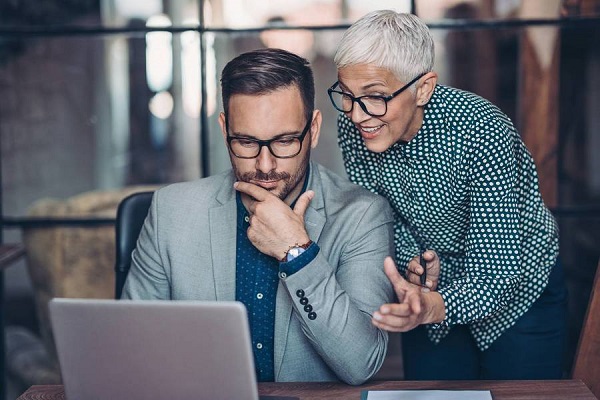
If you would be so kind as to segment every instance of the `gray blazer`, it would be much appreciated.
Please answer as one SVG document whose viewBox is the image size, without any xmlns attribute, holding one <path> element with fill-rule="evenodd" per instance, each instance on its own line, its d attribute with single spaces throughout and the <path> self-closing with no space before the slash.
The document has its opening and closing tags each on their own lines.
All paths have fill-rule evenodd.
<svg viewBox="0 0 600 400">
<path fill-rule="evenodd" d="M 374 327 L 371 322 L 371 315 L 381 304 L 393 301 L 393 288 L 382 270 L 385 256 L 393 254 L 393 215 L 388 203 L 382 198 L 338 176 L 315 163 L 311 163 L 308 187 L 316 192 L 305 215 L 305 226 L 310 237 L 321 248 L 315 259 L 295 274 L 280 278 L 276 299 L 276 311 L 274 333 L 274 364 L 276 381 L 330 381 L 339 379 L 350 384 L 361 384 L 378 372 L 386 354 L 388 338 L 387 333 Z M 149 213 L 132 256 L 132 265 L 123 290 L 123 298 L 132 299 L 214 300 L 235 301 L 236 265 L 236 205 L 233 172 L 229 172 L 192 182 L 174 184 L 160 189 L 155 193 Z M 310 320 L 297 294 L 301 288 L 318 317 Z"/>
</svg>

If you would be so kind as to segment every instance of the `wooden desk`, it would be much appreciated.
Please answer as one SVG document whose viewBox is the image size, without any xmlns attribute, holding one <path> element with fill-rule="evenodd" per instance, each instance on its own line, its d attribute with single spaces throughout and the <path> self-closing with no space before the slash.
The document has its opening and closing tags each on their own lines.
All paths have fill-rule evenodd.
<svg viewBox="0 0 600 400">
<path fill-rule="evenodd" d="M 355 387 L 337 383 L 258 383 L 260 395 L 296 396 L 301 400 L 337 399 L 342 400 L 360 399 L 361 390 L 427 389 L 450 390 L 454 389 L 491 390 L 493 400 L 598 400 L 580 380 L 555 380 L 553 381 L 425 381 L 421 382 L 407 381 L 397 381 L 377 382 Z M 33 386 L 16 400 L 65 400 L 63 386 Z"/>
</svg>

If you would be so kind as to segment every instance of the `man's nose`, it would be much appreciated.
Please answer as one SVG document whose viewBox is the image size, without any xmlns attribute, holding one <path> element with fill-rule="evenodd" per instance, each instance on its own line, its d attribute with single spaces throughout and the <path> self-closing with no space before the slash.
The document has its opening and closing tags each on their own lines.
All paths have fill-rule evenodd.
<svg viewBox="0 0 600 400">
<path fill-rule="evenodd" d="M 270 149 L 265 145 L 261 146 L 259 154 L 256 159 L 256 169 L 257 169 L 265 173 L 268 173 L 276 168 L 276 159 L 270 151 Z"/>
</svg>

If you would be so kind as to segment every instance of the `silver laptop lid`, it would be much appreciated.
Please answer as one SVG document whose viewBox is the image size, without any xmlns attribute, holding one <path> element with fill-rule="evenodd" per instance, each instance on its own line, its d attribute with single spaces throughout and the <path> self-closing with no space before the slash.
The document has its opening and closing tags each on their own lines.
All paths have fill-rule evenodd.
<svg viewBox="0 0 600 400">
<path fill-rule="evenodd" d="M 67 399 L 129 400 L 134 399 L 228 399 L 258 399 L 253 357 L 245 306 L 238 302 L 144 301 L 118 300 L 53 299 L 50 303 L 50 315 Z"/>
</svg>

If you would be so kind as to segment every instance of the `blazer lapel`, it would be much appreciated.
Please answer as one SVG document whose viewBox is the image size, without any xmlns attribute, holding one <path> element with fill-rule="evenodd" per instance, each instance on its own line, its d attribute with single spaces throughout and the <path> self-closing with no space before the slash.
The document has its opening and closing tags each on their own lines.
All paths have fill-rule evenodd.
<svg viewBox="0 0 600 400">
<path fill-rule="evenodd" d="M 282 362 L 289 334 L 289 328 L 292 316 L 292 303 L 289 295 L 281 282 L 278 284 L 278 290 L 276 298 L 276 309 L 274 333 L 274 363 L 275 377 L 277 381 L 281 370 Z M 316 193 L 305 213 L 305 227 L 310 239 L 317 243 L 326 221 L 324 209 L 324 199 L 323 188 L 317 165 L 311 161 L 309 180 L 306 190 L 312 190 Z"/>
<path fill-rule="evenodd" d="M 214 276 L 216 301 L 231 301 L 235 300 L 236 282 L 236 221 L 237 210 L 232 175 L 230 174 L 226 180 L 222 183 L 222 187 L 216 198 L 218 205 L 210 209 L 209 218 L 209 228 L 211 245 L 213 276 Z"/>
<path fill-rule="evenodd" d="M 309 181 L 307 186 L 307 190 L 312 190 L 316 193 L 305 213 L 305 227 L 310 238 L 314 243 L 318 241 L 321 233 L 326 221 L 324 194 L 324 191 L 329 190 L 323 187 L 319 171 L 319 165 L 311 161 L 310 166 L 310 170 Z"/>
</svg>

